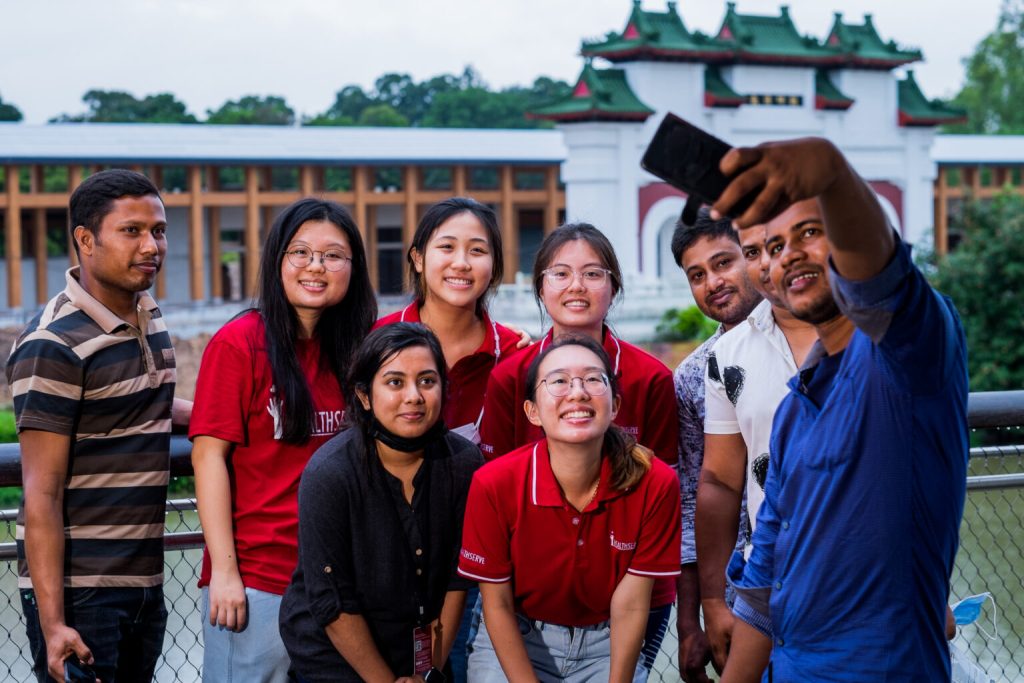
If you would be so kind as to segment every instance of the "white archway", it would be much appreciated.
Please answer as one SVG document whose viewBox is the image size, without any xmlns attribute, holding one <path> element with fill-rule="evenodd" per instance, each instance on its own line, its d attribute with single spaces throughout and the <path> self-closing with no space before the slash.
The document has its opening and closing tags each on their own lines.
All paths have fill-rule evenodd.
<svg viewBox="0 0 1024 683">
<path fill-rule="evenodd" d="M 671 277 L 675 265 L 670 252 L 671 237 L 684 205 L 684 200 L 678 196 L 664 197 L 651 206 L 644 218 L 642 229 L 642 255 L 643 273 L 651 277 Z"/>
</svg>

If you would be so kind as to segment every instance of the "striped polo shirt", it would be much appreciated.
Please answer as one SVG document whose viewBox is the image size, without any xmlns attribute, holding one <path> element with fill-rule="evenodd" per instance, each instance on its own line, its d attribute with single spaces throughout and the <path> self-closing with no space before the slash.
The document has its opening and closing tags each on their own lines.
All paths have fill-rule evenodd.
<svg viewBox="0 0 1024 683">
<path fill-rule="evenodd" d="M 13 395 L 18 432 L 33 429 L 68 435 L 71 440 L 63 502 L 65 545 L 64 571 L 66 587 L 148 587 L 163 584 L 163 539 L 172 407 L 176 377 L 174 353 L 166 325 L 154 300 L 145 292 L 138 297 L 138 329 L 120 318 L 84 290 L 78 280 L 78 267 L 67 272 L 67 285 L 31 322 L 12 348 L 5 373 Z M 31 588 L 24 550 L 24 504 L 22 500 L 16 534 L 19 563 L 19 588 Z M 21 453 L 26 461 L 33 453 Z"/>
</svg>

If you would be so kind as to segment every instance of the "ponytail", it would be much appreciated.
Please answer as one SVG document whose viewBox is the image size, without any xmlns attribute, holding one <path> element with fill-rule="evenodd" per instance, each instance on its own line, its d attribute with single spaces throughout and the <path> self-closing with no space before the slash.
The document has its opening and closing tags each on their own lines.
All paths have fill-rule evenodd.
<svg viewBox="0 0 1024 683">
<path fill-rule="evenodd" d="M 619 426 L 612 424 L 606 432 L 604 438 L 603 449 L 611 464 L 612 475 L 610 485 L 613 490 L 624 491 L 637 485 L 646 473 L 650 470 L 653 454 L 651 450 L 639 444 L 634 437 L 628 434 Z"/>
</svg>

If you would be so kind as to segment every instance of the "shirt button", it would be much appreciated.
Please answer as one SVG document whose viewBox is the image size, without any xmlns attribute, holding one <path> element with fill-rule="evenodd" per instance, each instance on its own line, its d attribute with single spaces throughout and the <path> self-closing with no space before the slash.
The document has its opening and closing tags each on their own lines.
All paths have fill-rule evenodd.
<svg viewBox="0 0 1024 683">
<path fill-rule="evenodd" d="M 572 523 L 575 525 L 579 525 L 580 521 L 579 517 L 575 517 L 572 519 Z"/>
<path fill-rule="evenodd" d="M 324 565 L 323 572 L 329 575 L 332 571 L 332 567 L 330 565 L 326 565 L 325 567 Z"/>
<path fill-rule="evenodd" d="M 775 585 L 775 589 L 777 590 L 781 590 L 782 586 L 781 582 L 776 582 Z"/>
<path fill-rule="evenodd" d="M 418 576 L 422 575 L 423 571 L 423 570 L 418 568 L 416 571 L 417 576 Z"/>
<path fill-rule="evenodd" d="M 415 553 L 417 556 L 421 556 L 423 554 L 423 550 L 419 548 L 418 547 L 415 551 Z"/>
<path fill-rule="evenodd" d="M 577 542 L 578 547 L 579 546 L 583 546 L 584 544 L 584 543 L 583 539 L 579 539 Z"/>
<path fill-rule="evenodd" d="M 784 641 L 782 638 L 778 638 L 775 643 L 779 646 L 783 646 L 784 645 Z"/>
<path fill-rule="evenodd" d="M 782 527 L 784 530 L 788 530 L 789 526 L 789 522 L 787 521 L 783 521 L 782 523 Z"/>
</svg>

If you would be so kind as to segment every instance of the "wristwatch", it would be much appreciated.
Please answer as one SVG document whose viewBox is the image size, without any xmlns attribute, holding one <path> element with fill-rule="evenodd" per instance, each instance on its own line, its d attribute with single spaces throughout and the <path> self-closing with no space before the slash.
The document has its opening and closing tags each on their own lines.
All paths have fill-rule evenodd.
<svg viewBox="0 0 1024 683">
<path fill-rule="evenodd" d="M 435 668 L 431 668 L 424 677 L 424 681 L 427 683 L 447 683 L 447 678 L 441 671 Z"/>
</svg>

